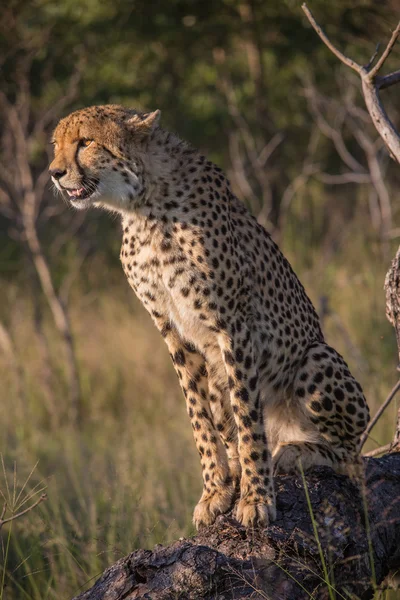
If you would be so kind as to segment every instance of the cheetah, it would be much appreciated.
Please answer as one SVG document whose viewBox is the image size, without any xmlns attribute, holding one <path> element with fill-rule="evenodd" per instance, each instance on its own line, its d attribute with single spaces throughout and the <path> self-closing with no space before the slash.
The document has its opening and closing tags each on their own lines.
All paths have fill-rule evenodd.
<svg viewBox="0 0 400 600">
<path fill-rule="evenodd" d="M 159 126 L 160 111 L 145 113 L 115 105 L 105 105 L 78 110 L 60 121 L 53 134 L 54 158 L 49 169 L 54 185 L 76 209 L 103 207 L 121 214 L 123 235 L 120 257 L 128 282 L 149 313 L 166 342 L 184 395 L 203 472 L 203 492 L 192 517 L 197 528 L 209 525 L 237 499 L 236 517 L 245 526 L 267 526 L 276 516 L 273 474 L 293 471 L 323 464 L 336 469 L 355 462 L 360 448 L 360 437 L 369 420 L 369 411 L 361 387 L 338 352 L 325 342 L 316 311 L 286 258 L 269 235 L 234 194 L 222 170 L 181 139 Z"/>
</svg>

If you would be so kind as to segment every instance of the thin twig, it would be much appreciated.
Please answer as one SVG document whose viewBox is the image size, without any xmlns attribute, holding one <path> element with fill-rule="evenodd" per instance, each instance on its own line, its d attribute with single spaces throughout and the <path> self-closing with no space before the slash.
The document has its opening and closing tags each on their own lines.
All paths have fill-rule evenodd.
<svg viewBox="0 0 400 600">
<path fill-rule="evenodd" d="M 266 163 L 277 147 L 281 144 L 284 139 L 284 134 L 281 132 L 277 132 L 265 146 L 258 156 L 258 161 L 261 166 L 266 164 Z"/>
<path fill-rule="evenodd" d="M 369 71 L 373 64 L 378 54 L 380 46 L 380 44 L 379 42 L 376 46 L 376 48 L 374 53 L 371 58 L 369 62 L 365 67 L 366 70 Z"/>
<path fill-rule="evenodd" d="M 368 72 L 368 78 L 373 79 L 379 71 L 390 54 L 398 37 L 400 33 L 400 20 L 398 24 L 393 32 L 391 37 L 384 51 L 374 67 L 371 68 Z"/>
<path fill-rule="evenodd" d="M 337 113 L 342 112 L 341 122 L 343 123 L 346 117 L 346 113 L 334 102 L 330 99 L 329 101 L 318 93 L 312 82 L 308 81 L 304 90 L 305 96 L 308 101 L 310 109 L 314 116 L 317 124 L 322 133 L 327 137 L 332 140 L 339 155 L 342 160 L 351 171 L 358 173 L 366 173 L 365 167 L 356 160 L 347 147 L 343 137 L 342 127 L 335 127 L 329 124 L 322 112 L 320 106 L 329 109 L 331 105 L 335 108 Z"/>
<path fill-rule="evenodd" d="M 381 454 L 384 454 L 391 450 L 392 446 L 392 444 L 390 443 L 375 449 L 368 452 L 363 455 L 365 457 L 369 457 L 371 458 L 377 456 Z"/>
<path fill-rule="evenodd" d="M 368 437 L 369 433 L 378 421 L 385 410 L 389 405 L 398 391 L 400 390 L 400 379 L 393 388 L 388 396 L 385 401 L 379 409 L 372 420 L 369 423 L 366 429 L 361 437 L 361 444 L 360 449 L 364 445 Z"/>
<path fill-rule="evenodd" d="M 306 3 L 303 3 L 302 8 L 303 11 L 306 15 L 308 20 L 320 38 L 324 43 L 339 59 L 342 62 L 354 70 L 361 75 L 362 75 L 365 70 L 363 67 L 339 51 L 330 41 L 322 29 L 315 20 L 311 12 Z"/>
<path fill-rule="evenodd" d="M 360 184 L 367 183 L 371 183 L 371 178 L 369 174 L 351 172 L 343 173 L 335 175 L 321 172 L 314 177 L 323 183 L 331 185 L 342 185 L 348 183 L 355 183 Z"/>
</svg>

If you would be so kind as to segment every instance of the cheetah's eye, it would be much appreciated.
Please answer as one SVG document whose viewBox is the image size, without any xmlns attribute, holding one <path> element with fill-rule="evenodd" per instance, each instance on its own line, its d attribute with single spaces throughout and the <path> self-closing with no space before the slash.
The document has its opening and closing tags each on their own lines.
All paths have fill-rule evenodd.
<svg viewBox="0 0 400 600">
<path fill-rule="evenodd" d="M 87 147 L 91 145 L 93 141 L 94 140 L 88 139 L 83 139 L 81 140 L 80 141 L 80 146 L 83 147 Z"/>
</svg>

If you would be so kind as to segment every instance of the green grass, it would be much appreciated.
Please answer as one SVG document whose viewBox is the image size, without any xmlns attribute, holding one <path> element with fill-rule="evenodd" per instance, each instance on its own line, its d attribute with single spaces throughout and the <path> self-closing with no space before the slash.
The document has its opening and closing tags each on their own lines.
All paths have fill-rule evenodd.
<svg viewBox="0 0 400 600">
<path fill-rule="evenodd" d="M 83 392 L 83 421 L 79 428 L 71 428 L 67 421 L 68 396 L 64 381 L 62 349 L 48 322 L 46 326 L 53 372 L 50 394 L 44 382 L 43 361 L 33 327 L 28 299 L 17 301 L 12 310 L 25 317 L 17 320 L 12 330 L 18 356 L 24 366 L 24 396 L 18 397 L 12 371 L 4 364 L 1 373 L 6 391 L 0 412 L 3 434 L 0 448 L 11 478 L 15 460 L 22 478 L 37 460 L 38 466 L 31 480 L 32 486 L 42 480 L 47 487 L 48 500 L 20 523 L 13 524 L 8 561 L 8 574 L 34 599 L 42 598 L 45 590 L 48 598 L 71 597 L 80 587 L 118 558 L 138 547 L 150 547 L 157 543 L 165 543 L 191 532 L 191 511 L 201 492 L 201 473 L 184 404 L 167 351 L 149 319 L 142 311 L 125 285 L 121 275 L 121 289 L 110 294 L 87 294 L 77 288 L 72 317 L 79 355 Z M 12 581 L 8 581 L 15 600 L 21 592 Z"/>
<path fill-rule="evenodd" d="M 62 347 L 46 312 L 44 327 L 49 349 L 45 352 L 35 331 L 31 297 L 22 293 L 27 287 L 24 281 L 2 282 L 3 301 L 0 317 L 8 325 L 24 375 L 20 393 L 12 369 L 5 359 L 0 364 L 3 395 L 0 411 L 2 430 L 0 446 L 10 482 L 16 461 L 21 483 L 38 460 L 38 465 L 29 482 L 30 488 L 42 482 L 46 487 L 48 499 L 22 519 L 3 529 L 3 547 L 0 551 L 4 563 L 6 545 L 9 540 L 2 600 L 68 599 L 93 581 L 104 568 L 136 548 L 165 543 L 192 533 L 191 514 L 201 492 L 201 472 L 183 399 L 165 345 L 148 316 L 135 299 L 120 270 L 108 273 L 101 256 L 90 260 L 73 285 L 70 302 L 83 394 L 82 419 L 78 429 L 68 426 L 68 398 Z M 396 345 L 392 329 L 385 319 L 383 285 L 388 259 L 381 256 L 378 247 L 354 232 L 333 256 L 326 257 L 320 247 L 300 250 L 294 242 L 285 244 L 286 253 L 318 308 L 320 295 L 326 295 L 334 312 L 326 318 L 325 327 L 328 341 L 344 355 L 354 374 L 363 385 L 373 414 L 396 380 Z M 387 443 L 392 436 L 397 406 L 396 399 L 373 432 L 366 450 Z"/>
</svg>

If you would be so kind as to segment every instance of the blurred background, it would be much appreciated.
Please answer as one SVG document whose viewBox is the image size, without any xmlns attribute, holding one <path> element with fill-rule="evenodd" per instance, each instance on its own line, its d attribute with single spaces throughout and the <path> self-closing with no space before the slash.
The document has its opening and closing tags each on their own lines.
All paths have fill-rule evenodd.
<svg viewBox="0 0 400 600">
<path fill-rule="evenodd" d="M 138 547 L 149 547 L 192 533 L 191 512 L 201 492 L 200 467 L 179 386 L 164 343 L 127 283 L 119 263 L 120 221 L 98 211 L 75 212 L 53 194 L 46 170 L 51 156 L 50 135 L 59 118 L 85 105 L 108 103 L 162 111 L 162 124 L 199 148 L 226 171 L 237 194 L 279 243 L 318 309 L 329 342 L 343 354 L 363 386 L 373 414 L 396 381 L 397 353 L 394 332 L 385 317 L 383 279 L 400 240 L 399 168 L 391 161 L 365 110 L 358 78 L 328 51 L 306 21 L 298 1 L 224 0 L 86 0 L 9 0 L 2 6 L 0 42 L 0 373 L 1 387 L 0 492 L 13 512 L 27 508 L 46 486 L 48 500 L 24 517 L 1 530 L 0 599 L 70 598 L 114 560 Z M 361 64 L 367 64 L 378 42 L 386 43 L 398 19 L 398 0 L 312 0 L 309 7 L 336 45 Z M 390 442 L 398 406 L 395 400 L 373 431 L 366 450 Z M 399 87 L 382 91 L 383 101 L 395 125 L 400 126 Z M 400 49 L 397 45 L 386 65 L 389 71 L 400 67 Z"/>
</svg>

